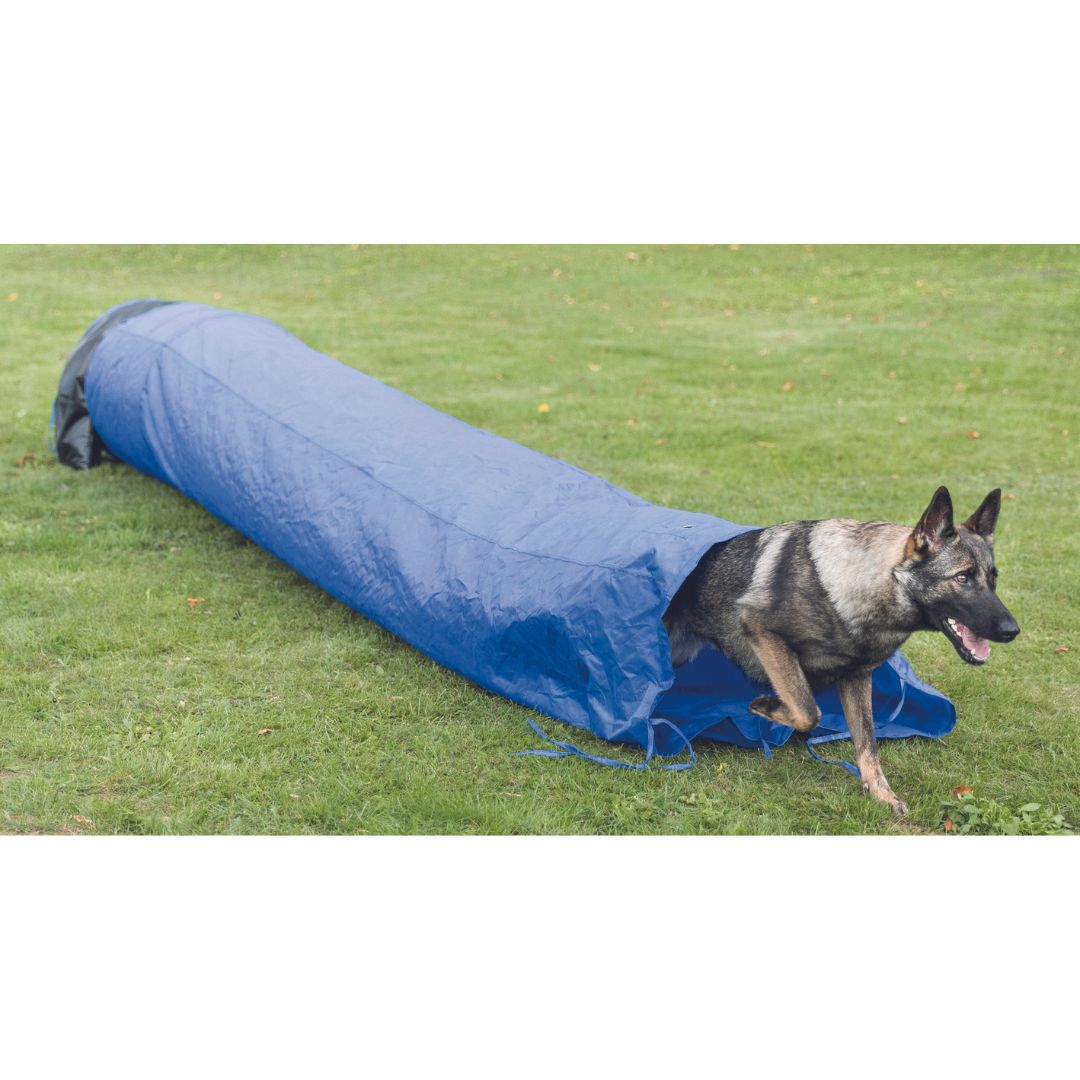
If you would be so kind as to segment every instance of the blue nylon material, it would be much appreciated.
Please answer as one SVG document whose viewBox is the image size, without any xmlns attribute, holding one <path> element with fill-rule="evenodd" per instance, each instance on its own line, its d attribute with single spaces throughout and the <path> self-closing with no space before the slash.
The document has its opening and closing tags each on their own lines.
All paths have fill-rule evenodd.
<svg viewBox="0 0 1080 1080">
<path fill-rule="evenodd" d="M 850 738 L 849 733 L 835 733 L 827 735 L 807 738 L 806 747 L 811 757 L 820 762 L 842 767 L 861 781 L 861 773 L 858 767 L 854 763 L 841 759 L 828 759 L 820 756 L 814 749 L 815 745 Z"/>
<path fill-rule="evenodd" d="M 767 749 L 785 744 L 791 731 L 748 713 L 746 705 L 763 690 L 714 648 L 673 673 L 662 615 L 675 592 L 710 547 L 751 528 L 708 515 L 654 505 L 591 474 L 455 419 L 309 348 L 282 328 L 259 317 L 179 302 L 137 316 L 105 333 L 86 372 L 86 397 L 91 420 L 111 452 L 135 468 L 172 485 L 330 593 L 441 663 L 491 691 L 601 737 L 672 757 L 697 736 Z M 885 715 L 907 694 L 896 717 L 878 728 L 879 737 L 942 736 L 956 723 L 952 703 L 916 678 L 899 652 L 874 673 L 875 706 Z M 823 734 L 846 729 L 835 690 L 820 697 Z"/>
</svg>

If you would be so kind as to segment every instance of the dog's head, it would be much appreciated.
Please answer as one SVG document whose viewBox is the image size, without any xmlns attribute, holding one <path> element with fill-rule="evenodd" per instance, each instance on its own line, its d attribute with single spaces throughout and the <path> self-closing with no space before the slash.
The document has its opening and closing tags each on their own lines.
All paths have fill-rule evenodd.
<svg viewBox="0 0 1080 1080">
<path fill-rule="evenodd" d="M 925 629 L 942 630 L 963 660 L 973 664 L 984 664 L 990 655 L 990 642 L 1010 642 L 1020 633 L 1019 625 L 996 594 L 997 572 L 994 556 L 994 532 L 1001 504 L 1001 489 L 994 489 L 965 523 L 954 526 L 952 500 L 944 485 L 938 489 L 907 541 L 902 569 L 907 592 L 924 617 Z"/>
</svg>

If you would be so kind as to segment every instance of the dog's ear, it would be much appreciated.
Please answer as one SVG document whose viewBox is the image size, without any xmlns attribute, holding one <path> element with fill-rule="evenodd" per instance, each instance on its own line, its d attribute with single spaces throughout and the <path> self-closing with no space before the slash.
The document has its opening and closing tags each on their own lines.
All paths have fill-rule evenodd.
<svg viewBox="0 0 1080 1080">
<path fill-rule="evenodd" d="M 909 556 L 923 558 L 954 534 L 953 509 L 950 495 L 946 487 L 941 486 L 937 490 L 909 538 L 907 547 Z"/>
<path fill-rule="evenodd" d="M 964 524 L 969 529 L 988 540 L 992 543 L 1001 504 L 1001 489 L 997 488 L 990 492 L 979 507 Z"/>
</svg>

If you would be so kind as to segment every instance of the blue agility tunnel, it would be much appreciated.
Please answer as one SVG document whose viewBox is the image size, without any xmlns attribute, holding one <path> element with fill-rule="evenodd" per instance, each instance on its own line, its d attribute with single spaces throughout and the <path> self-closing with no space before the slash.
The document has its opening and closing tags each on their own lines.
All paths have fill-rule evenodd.
<svg viewBox="0 0 1080 1080">
<path fill-rule="evenodd" d="M 312 349 L 264 318 L 191 303 L 139 300 L 113 308 L 93 323 L 68 359 L 54 410 L 56 447 L 61 459 L 76 468 L 90 468 L 105 452 L 174 487 L 330 593 L 442 664 L 488 690 L 600 737 L 671 757 L 700 737 L 765 749 L 786 743 L 792 731 L 748 712 L 747 705 L 763 689 L 714 648 L 674 672 L 662 616 L 675 593 L 709 548 L 751 528 L 712 516 L 657 506 L 575 467 L 459 421 Z M 877 736 L 942 736 L 956 723 L 952 703 L 917 678 L 899 652 L 873 675 Z M 847 729 L 835 689 L 818 697 L 823 719 L 814 741 L 846 737 Z M 553 754 L 578 752 L 563 742 Z"/>
</svg>

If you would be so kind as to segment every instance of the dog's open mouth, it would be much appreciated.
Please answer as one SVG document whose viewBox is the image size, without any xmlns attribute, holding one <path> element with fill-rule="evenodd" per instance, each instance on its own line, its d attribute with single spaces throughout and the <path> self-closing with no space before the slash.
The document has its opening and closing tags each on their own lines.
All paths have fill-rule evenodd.
<svg viewBox="0 0 1080 1080">
<path fill-rule="evenodd" d="M 986 663 L 990 654 L 990 645 L 987 639 L 978 636 L 966 626 L 951 618 L 945 618 L 942 624 L 945 633 L 962 659 L 971 664 L 980 665 Z"/>
</svg>

